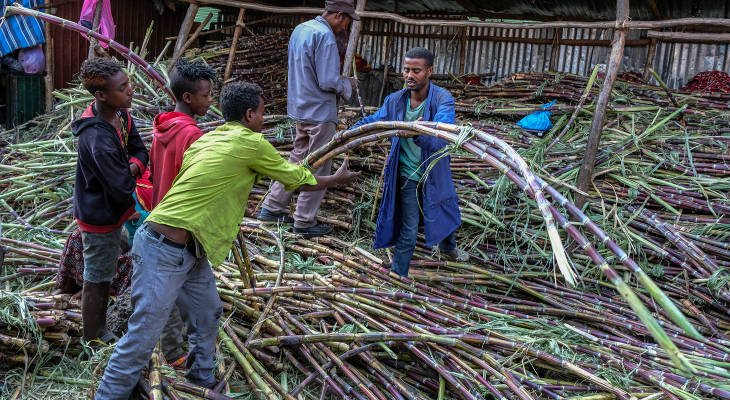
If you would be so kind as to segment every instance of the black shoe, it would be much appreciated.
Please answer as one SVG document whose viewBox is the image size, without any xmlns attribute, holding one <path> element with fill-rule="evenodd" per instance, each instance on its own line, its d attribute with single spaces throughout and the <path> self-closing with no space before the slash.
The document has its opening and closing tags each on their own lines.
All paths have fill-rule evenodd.
<svg viewBox="0 0 730 400">
<path fill-rule="evenodd" d="M 262 208 L 257 218 L 259 221 L 270 222 L 274 222 L 290 224 L 294 222 L 294 219 L 286 213 L 275 213 L 268 210 L 264 208 Z"/>
<path fill-rule="evenodd" d="M 301 235 L 306 238 L 310 238 L 322 236 L 326 235 L 332 232 L 333 228 L 329 225 L 321 223 L 317 223 L 316 225 L 309 227 L 304 228 L 300 228 L 294 227 L 294 233 Z"/>
</svg>

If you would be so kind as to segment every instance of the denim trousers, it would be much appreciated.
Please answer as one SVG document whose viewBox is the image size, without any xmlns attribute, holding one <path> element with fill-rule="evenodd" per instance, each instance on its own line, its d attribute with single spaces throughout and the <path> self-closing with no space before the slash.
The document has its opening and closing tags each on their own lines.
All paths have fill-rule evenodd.
<svg viewBox="0 0 730 400">
<path fill-rule="evenodd" d="M 132 252 L 134 268 L 131 283 L 131 291 L 134 310 L 128 324 L 128 332 L 118 341 L 95 396 L 97 400 L 115 399 L 127 400 L 139 380 L 142 370 L 148 363 L 152 352 L 169 317 L 173 304 L 177 305 L 187 325 L 188 338 L 190 351 L 187 362 L 187 378 L 191 383 L 208 388 L 216 382 L 213 373 L 215 344 L 222 307 L 210 265 L 204 255 L 198 258 L 186 248 L 178 248 L 163 242 L 164 236 L 154 237 L 149 226 L 145 224 L 136 231 Z"/>
<path fill-rule="evenodd" d="M 398 186 L 397 197 L 401 210 L 401 225 L 394 249 L 393 262 L 390 270 L 403 277 L 407 277 L 412 256 L 414 252 L 417 239 L 419 222 L 422 214 L 421 210 L 423 202 L 421 200 L 423 195 L 418 182 L 399 176 L 397 183 Z M 453 231 L 443 240 L 439 243 L 439 247 L 442 252 L 452 252 L 457 247 Z"/>
</svg>

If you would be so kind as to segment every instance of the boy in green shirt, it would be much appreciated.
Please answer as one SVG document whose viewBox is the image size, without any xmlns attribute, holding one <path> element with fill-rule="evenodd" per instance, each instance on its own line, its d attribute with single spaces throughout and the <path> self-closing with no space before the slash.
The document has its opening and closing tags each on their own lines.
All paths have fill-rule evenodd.
<svg viewBox="0 0 730 400">
<path fill-rule="evenodd" d="M 222 309 L 211 267 L 224 261 L 238 231 L 252 186 L 264 175 L 282 183 L 289 190 L 317 191 L 353 181 L 360 174 L 348 170 L 346 160 L 334 175 L 314 177 L 305 167 L 291 163 L 281 157 L 273 146 L 258 132 L 263 124 L 264 103 L 259 86 L 246 83 L 231 83 L 222 90 L 220 106 L 227 123 L 198 139 L 185 153 L 181 169 L 168 192 L 147 218 L 146 223 L 137 231 L 132 251 L 134 266 L 131 288 L 135 309 L 129 321 L 129 330 L 117 345 L 96 393 L 96 399 L 127 399 L 139 379 L 141 371 L 148 361 L 172 306 L 175 302 L 188 323 L 189 351 L 187 379 L 197 385 L 209 388 L 214 385 L 213 362 L 218 325 Z"/>
</svg>

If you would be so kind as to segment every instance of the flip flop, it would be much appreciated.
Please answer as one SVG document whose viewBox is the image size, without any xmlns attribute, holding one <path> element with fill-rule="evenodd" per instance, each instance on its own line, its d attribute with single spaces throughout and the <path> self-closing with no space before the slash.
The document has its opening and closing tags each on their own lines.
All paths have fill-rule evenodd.
<svg viewBox="0 0 730 400">
<path fill-rule="evenodd" d="M 112 331 L 106 330 L 105 333 L 99 338 L 95 340 L 102 342 L 106 345 L 109 345 L 117 342 L 119 339 Z"/>
</svg>

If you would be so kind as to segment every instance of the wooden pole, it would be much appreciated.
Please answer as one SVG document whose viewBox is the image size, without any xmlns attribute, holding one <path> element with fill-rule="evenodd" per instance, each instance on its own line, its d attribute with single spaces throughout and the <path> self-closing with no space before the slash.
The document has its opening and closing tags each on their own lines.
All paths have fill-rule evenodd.
<svg viewBox="0 0 730 400">
<path fill-rule="evenodd" d="M 468 27 L 520 29 L 580 28 L 595 29 L 610 29 L 615 28 L 615 21 L 584 22 L 580 21 L 563 21 L 516 23 L 485 21 L 451 20 L 417 19 L 405 17 L 394 13 L 370 11 L 362 11 L 359 15 L 363 18 L 386 19 L 405 24 L 419 26 Z M 684 26 L 712 26 L 727 27 L 730 23 L 730 19 L 724 18 L 698 18 L 693 17 L 655 21 L 626 21 L 621 25 L 625 29 L 657 29 Z M 307 7 L 281 7 L 252 2 L 236 0 L 179 0 L 188 3 L 196 3 L 227 6 L 265 12 L 285 14 L 321 14 L 325 11 L 321 8 Z"/>
<path fill-rule="evenodd" d="M 180 50 L 177 58 L 173 58 L 170 65 L 174 65 L 175 62 L 185 51 L 197 38 L 213 16 L 213 13 L 209 13 L 205 20 L 197 27 L 195 31 L 187 40 L 183 45 Z"/>
<path fill-rule="evenodd" d="M 346 52 L 343 67 L 343 75 L 348 77 L 352 73 L 351 69 L 357 43 L 362 24 L 360 19 L 352 21 L 350 35 Z M 365 9 L 366 0 L 357 0 L 356 11 L 359 14 Z"/>
<path fill-rule="evenodd" d="M 558 65 L 558 61 L 560 45 L 560 41 L 562 34 L 562 28 L 555 28 L 553 35 L 554 35 L 551 47 L 551 54 L 549 70 L 553 71 L 557 71 Z"/>
<path fill-rule="evenodd" d="M 92 31 L 98 32 L 102 11 L 103 0 L 98 0 L 94 10 L 94 16 L 92 24 Z M 95 49 L 98 45 L 98 42 L 96 38 L 89 36 L 89 49 L 87 59 L 93 59 L 95 55 Z"/>
<path fill-rule="evenodd" d="M 650 72 L 653 67 L 653 65 L 655 58 L 657 46 L 657 39 L 650 39 L 650 41 L 647 52 L 647 57 L 645 65 L 643 72 L 643 80 L 648 82 L 649 78 L 650 78 L 651 72 Z"/>
<path fill-rule="evenodd" d="M 582 192 L 575 192 L 575 205 L 582 209 L 587 199 L 580 193 L 587 192 L 592 182 L 592 176 L 603 127 L 605 121 L 606 109 L 622 60 L 627 30 L 625 24 L 629 16 L 629 0 L 617 0 L 616 27 L 614 34 L 614 40 L 605 79 L 597 100 L 588 140 L 585 151 L 584 157 L 577 180 L 577 187 Z"/>
<path fill-rule="evenodd" d="M 180 54 L 183 54 L 186 49 L 196 40 L 204 28 L 213 17 L 213 13 L 209 13 L 202 23 L 198 26 L 194 32 L 183 45 L 180 51 Z"/>
<path fill-rule="evenodd" d="M 181 50 L 188 37 L 191 28 L 196 14 L 198 10 L 198 4 L 194 2 L 189 5 L 187 12 L 182 24 L 178 35 L 173 53 L 173 59 L 179 58 L 181 54 Z"/>
<path fill-rule="evenodd" d="M 52 111 L 53 105 L 53 97 L 55 72 L 54 51 L 54 40 L 51 34 L 51 24 L 46 22 L 44 25 L 46 39 L 45 48 L 45 64 L 46 64 L 44 81 L 45 87 L 45 110 L 48 114 Z M 47 10 L 55 14 L 56 10 L 57 9 Z"/>
<path fill-rule="evenodd" d="M 245 8 L 241 8 L 238 15 L 233 37 L 225 70 L 223 82 L 225 83 L 230 77 L 232 69 L 232 65 L 235 58 L 235 54 L 239 38 L 244 25 Z"/>
</svg>

